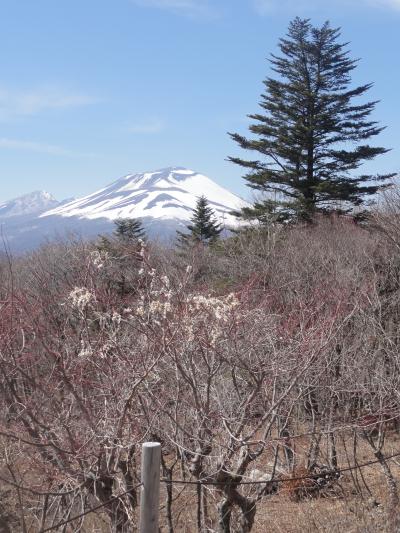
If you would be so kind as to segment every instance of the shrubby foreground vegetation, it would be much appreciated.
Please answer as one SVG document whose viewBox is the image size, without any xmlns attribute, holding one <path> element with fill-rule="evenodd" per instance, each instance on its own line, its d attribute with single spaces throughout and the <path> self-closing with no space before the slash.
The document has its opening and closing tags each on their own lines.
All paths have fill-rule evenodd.
<svg viewBox="0 0 400 533">
<path fill-rule="evenodd" d="M 136 531 L 138 491 L 140 443 L 150 440 L 162 442 L 164 478 L 218 481 L 219 487 L 164 486 L 162 494 L 162 531 L 295 531 L 306 528 L 318 531 L 396 531 L 398 509 L 397 464 L 384 458 L 399 450 L 396 429 L 400 413 L 399 353 L 400 201 L 394 189 L 383 206 L 362 227 L 346 217 L 321 217 L 314 224 L 247 230 L 209 247 L 201 243 L 178 251 L 131 239 L 109 238 L 107 242 L 50 244 L 23 258 L 2 258 L 0 281 L 0 443 L 1 517 L 3 531 L 40 531 L 102 503 L 104 507 L 58 531 Z M 294 478 L 319 472 L 319 483 L 304 481 L 240 486 L 240 481 Z M 337 469 L 376 459 L 377 466 L 336 476 Z M 307 506 L 319 503 L 312 514 L 304 514 Z"/>
</svg>

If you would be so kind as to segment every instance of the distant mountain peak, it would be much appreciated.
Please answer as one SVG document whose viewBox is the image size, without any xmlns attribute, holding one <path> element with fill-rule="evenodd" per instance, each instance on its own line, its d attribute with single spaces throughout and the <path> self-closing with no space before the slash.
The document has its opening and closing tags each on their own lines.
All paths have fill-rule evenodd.
<svg viewBox="0 0 400 533">
<path fill-rule="evenodd" d="M 7 218 L 17 216 L 23 216 L 27 215 L 38 214 L 55 207 L 59 205 L 59 203 L 49 192 L 42 190 L 38 190 L 21 196 L 0 204 L 0 218 Z"/>
<path fill-rule="evenodd" d="M 173 241 L 176 237 L 176 230 L 185 231 L 199 197 L 204 195 L 225 230 L 237 226 L 240 222 L 230 213 L 249 204 L 203 174 L 180 166 L 176 166 L 146 172 L 129 174 L 93 193 L 81 198 L 74 198 L 58 202 L 48 191 L 35 191 L 0 205 L 0 223 L 2 234 L 11 250 L 20 252 L 33 249 L 46 241 L 59 241 L 72 235 L 78 235 L 84 238 L 93 238 L 110 233 L 114 230 L 114 221 L 118 218 L 140 218 L 147 235 L 151 239 L 162 241 Z"/>
<path fill-rule="evenodd" d="M 53 216 L 74 217 L 93 219 L 105 218 L 111 220 L 119 218 L 142 218 L 172 220 L 184 225 L 190 218 L 199 196 L 204 195 L 215 212 L 217 218 L 228 227 L 237 225 L 237 221 L 231 212 L 245 206 L 244 201 L 206 176 L 184 167 L 169 167 L 163 169 L 127 175 L 121 178 L 95 193 L 59 206 L 42 214 L 41 217 Z"/>
</svg>

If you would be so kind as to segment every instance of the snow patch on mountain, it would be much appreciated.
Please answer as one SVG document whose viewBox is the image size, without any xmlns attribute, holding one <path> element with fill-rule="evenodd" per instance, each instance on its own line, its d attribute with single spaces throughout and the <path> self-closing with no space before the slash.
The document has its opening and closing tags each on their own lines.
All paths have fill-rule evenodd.
<svg viewBox="0 0 400 533">
<path fill-rule="evenodd" d="M 185 223 L 191 218 L 193 209 L 199 196 L 204 195 L 213 209 L 217 219 L 227 227 L 237 226 L 238 221 L 230 212 L 248 205 L 243 200 L 204 175 L 182 167 L 175 167 L 155 171 L 128 175 L 116 181 L 94 193 L 79 199 L 60 205 L 41 214 L 42 218 L 51 216 L 76 217 L 92 220 L 102 218 L 113 220 L 120 218 L 135 218 L 163 220 L 173 220 Z"/>
<path fill-rule="evenodd" d="M 30 193 L 0 204 L 0 218 L 6 218 L 18 216 L 37 215 L 43 212 L 56 207 L 61 204 L 49 193 L 45 191 L 35 191 Z"/>
</svg>

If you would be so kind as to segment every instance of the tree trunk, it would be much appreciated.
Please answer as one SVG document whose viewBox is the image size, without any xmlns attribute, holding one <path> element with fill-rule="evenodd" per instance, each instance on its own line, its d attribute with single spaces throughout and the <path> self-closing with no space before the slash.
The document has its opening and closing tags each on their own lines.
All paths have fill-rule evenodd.
<svg viewBox="0 0 400 533">
<path fill-rule="evenodd" d="M 398 533 L 400 525 L 399 506 L 400 501 L 399 496 L 397 485 L 389 466 L 382 453 L 380 450 L 375 452 L 375 455 L 379 462 L 381 466 L 386 479 L 387 484 L 389 492 L 389 498 L 388 521 L 389 529 L 390 533 Z"/>
<path fill-rule="evenodd" d="M 237 493 L 238 498 L 237 504 L 241 510 L 241 515 L 239 521 L 239 533 L 250 533 L 253 527 L 255 518 L 256 510 L 256 501 L 252 499 L 245 498 Z"/>
<path fill-rule="evenodd" d="M 225 498 L 219 503 L 218 508 L 219 518 L 218 527 L 219 525 L 218 533 L 230 533 L 231 531 L 230 527 L 232 508 L 232 502 L 227 498 Z"/>
</svg>

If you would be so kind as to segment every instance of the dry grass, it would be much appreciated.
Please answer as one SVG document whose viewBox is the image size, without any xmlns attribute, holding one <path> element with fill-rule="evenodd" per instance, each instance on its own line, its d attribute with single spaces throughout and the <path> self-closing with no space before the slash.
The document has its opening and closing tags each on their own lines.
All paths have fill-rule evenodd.
<svg viewBox="0 0 400 533">
<path fill-rule="evenodd" d="M 361 495 L 357 492 L 351 473 L 344 473 L 335 488 L 318 497 L 308 497 L 295 502 L 286 484 L 282 484 L 278 494 L 263 498 L 258 504 L 255 524 L 251 532 L 258 533 L 291 533 L 326 532 L 367 533 L 393 533 L 388 524 L 387 513 L 388 494 L 386 482 L 379 465 L 364 467 L 362 471 L 368 489 L 366 488 L 358 471 L 353 473 L 362 490 Z M 197 499 L 195 487 L 188 487 L 175 502 L 173 510 L 175 532 L 184 533 L 198 533 L 196 522 Z M 209 509 L 211 518 L 209 532 L 217 531 L 216 505 L 219 498 L 217 490 L 208 490 Z M 360 442 L 357 459 L 359 463 L 375 460 L 366 442 Z M 400 435 L 392 434 L 386 443 L 385 454 L 389 455 L 400 449 Z M 390 466 L 395 479 L 400 485 L 400 465 L 391 460 Z M 348 466 L 344 460 L 343 449 L 338 448 L 338 452 L 342 460 L 339 465 L 344 468 Z M 166 533 L 170 530 L 165 524 L 165 517 L 162 509 L 162 524 L 161 531 Z M 235 518 L 233 517 L 231 532 L 235 532 Z M 182 487 L 176 486 L 175 495 L 180 493 Z M 296 475 L 302 475 L 299 470 Z M 297 461 L 302 462 L 300 456 Z"/>
</svg>

